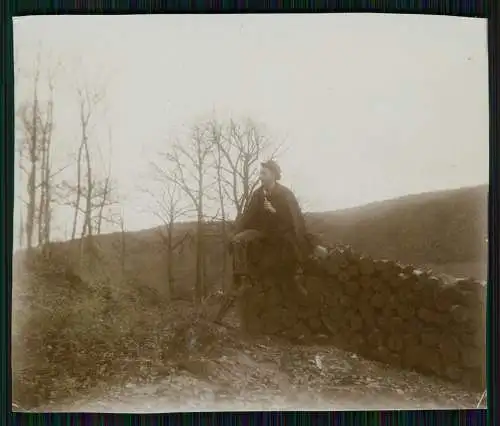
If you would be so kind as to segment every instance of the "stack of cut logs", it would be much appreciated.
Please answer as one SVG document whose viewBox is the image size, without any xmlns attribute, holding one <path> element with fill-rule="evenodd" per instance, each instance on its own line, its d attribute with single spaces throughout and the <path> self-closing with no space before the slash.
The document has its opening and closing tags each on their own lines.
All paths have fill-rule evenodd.
<svg viewBox="0 0 500 426">
<path fill-rule="evenodd" d="M 240 298 L 240 314 L 247 333 L 273 335 L 304 343 L 322 342 L 338 346 L 368 358 L 403 368 L 441 377 L 474 389 L 484 389 L 485 341 L 485 310 L 486 290 L 484 284 L 471 279 L 453 280 L 438 276 L 390 261 L 376 260 L 356 254 L 349 247 L 329 249 L 325 258 L 312 260 L 306 269 L 303 286 L 307 289 L 307 296 L 298 291 L 293 283 L 276 282 L 276 278 L 261 278 Z"/>
</svg>

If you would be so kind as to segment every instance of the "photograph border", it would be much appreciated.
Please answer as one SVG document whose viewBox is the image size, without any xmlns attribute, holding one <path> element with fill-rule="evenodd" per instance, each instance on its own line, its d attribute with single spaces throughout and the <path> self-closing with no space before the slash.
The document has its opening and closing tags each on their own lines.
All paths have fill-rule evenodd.
<svg viewBox="0 0 500 426">
<path fill-rule="evenodd" d="M 2 135 L 0 142 L 0 204 L 1 208 L 0 253 L 2 259 L 1 340 L 3 347 L 1 352 L 2 376 L 0 393 L 3 397 L 0 412 L 6 415 L 6 421 L 0 424 L 37 424 L 85 418 L 100 423 L 103 419 L 111 424 L 124 422 L 128 424 L 152 421 L 160 423 L 187 421 L 197 423 L 217 424 L 242 422 L 244 417 L 256 423 L 266 424 L 271 421 L 283 421 L 304 424 L 412 424 L 416 425 L 434 423 L 441 425 L 461 424 L 474 425 L 493 424 L 493 418 L 499 418 L 495 402 L 499 400 L 497 387 L 498 373 L 498 334 L 498 289 L 500 285 L 500 206 L 499 197 L 500 175 L 499 158 L 500 86 L 496 79 L 500 74 L 498 63 L 500 34 L 499 30 L 500 8 L 497 0 L 485 1 L 433 1 L 430 6 L 417 6 L 420 2 L 409 1 L 373 2 L 375 6 L 369 7 L 367 1 L 307 2 L 285 2 L 287 6 L 270 6 L 270 2 L 256 1 L 245 2 L 246 6 L 235 7 L 237 2 L 203 2 L 171 1 L 139 2 L 133 8 L 127 1 L 89 1 L 85 2 L 65 1 L 2 0 L 0 4 L 0 18 L 2 25 L 0 40 L 1 70 L 0 78 L 2 89 L 0 104 Z M 306 13 L 382 13 L 444 15 L 467 17 L 488 18 L 489 98 L 490 117 L 489 136 L 490 158 L 489 162 L 488 237 L 487 342 L 487 397 L 488 409 L 454 410 L 346 411 L 318 412 L 238 412 L 155 414 L 116 414 L 12 413 L 11 396 L 11 368 L 10 361 L 12 270 L 14 183 L 14 103 L 13 28 L 12 17 L 29 15 L 82 14 L 197 13 Z"/>
</svg>

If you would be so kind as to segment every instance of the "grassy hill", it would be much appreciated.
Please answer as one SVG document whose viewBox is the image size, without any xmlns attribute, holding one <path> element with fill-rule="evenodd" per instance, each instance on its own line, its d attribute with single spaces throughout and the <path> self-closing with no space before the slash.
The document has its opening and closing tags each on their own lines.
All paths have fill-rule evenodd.
<svg viewBox="0 0 500 426">
<path fill-rule="evenodd" d="M 356 250 L 378 258 L 384 258 L 432 268 L 437 271 L 459 276 L 466 275 L 486 280 L 487 248 L 487 185 L 475 187 L 413 195 L 333 212 L 307 213 L 306 220 L 310 231 L 321 236 L 324 242 L 349 244 Z M 163 241 L 160 235 L 161 227 L 134 232 L 106 234 L 96 237 L 99 248 L 99 255 L 105 262 L 107 275 L 122 276 L 122 281 L 133 281 L 141 287 L 150 287 L 162 292 L 165 290 L 166 270 L 166 253 Z M 187 240 L 182 249 L 174 254 L 174 276 L 180 290 L 187 298 L 194 281 L 194 242 Z M 221 279 L 223 246 L 215 224 L 208 230 L 207 285 L 218 287 Z M 65 253 L 68 263 L 78 259 L 79 245 L 78 241 L 54 244 L 54 248 Z M 180 239 L 187 233 L 194 235 L 194 223 L 181 223 L 176 226 L 173 238 Z M 76 263 L 72 265 L 80 275 L 84 274 Z M 122 249 L 125 255 L 121 259 Z"/>
<path fill-rule="evenodd" d="M 486 280 L 487 250 L 487 185 L 474 187 L 412 195 L 386 201 L 377 202 L 359 207 L 330 212 L 310 213 L 306 215 L 309 230 L 320 235 L 327 243 L 347 243 L 357 250 L 377 258 L 386 258 L 416 265 L 430 267 L 437 271 L 459 276 L 467 275 Z M 125 274 L 135 282 L 159 289 L 163 289 L 166 275 L 166 255 L 160 233 L 161 227 L 137 232 L 130 232 L 125 235 Z M 207 276 L 208 284 L 218 286 L 220 281 L 222 252 L 223 248 L 215 224 L 208 232 Z M 175 279 L 187 292 L 194 281 L 194 245 L 188 241 L 182 251 L 175 253 Z M 98 236 L 101 253 L 118 269 L 118 260 L 122 237 L 120 233 Z M 184 222 L 176 227 L 175 238 L 180 238 L 187 233 L 194 233 L 194 224 Z M 61 243 L 66 252 L 69 243 Z"/>
<path fill-rule="evenodd" d="M 163 368 L 166 348 L 177 348 L 166 331 L 178 328 L 177 322 L 191 324 L 189 302 L 169 303 L 165 249 L 160 227 L 136 232 L 107 234 L 95 237 L 96 251 L 81 261 L 79 241 L 52 244 L 50 260 L 38 254 L 27 260 L 22 252 L 15 253 L 13 265 L 13 337 L 12 342 L 13 376 L 13 401 L 30 406 L 96 385 L 103 380 L 125 380 L 127 376 L 141 374 L 150 377 L 152 368 Z M 307 214 L 309 231 L 320 234 L 326 242 L 350 244 L 355 249 L 378 258 L 387 258 L 417 265 L 424 265 L 452 275 L 466 275 L 485 278 L 487 221 L 487 187 L 479 187 L 410 196 L 342 211 Z M 174 261 L 174 298 L 188 301 L 192 298 L 195 279 L 194 260 L 194 240 L 187 239 L 181 250 L 176 251 Z M 216 224 L 208 228 L 207 289 L 220 289 L 222 280 L 222 255 L 224 248 Z M 182 238 L 188 233 L 194 234 L 194 224 L 184 223 L 176 227 L 174 239 Z"/>
<path fill-rule="evenodd" d="M 321 234 L 326 241 L 345 243 L 360 251 L 375 257 L 389 259 L 417 265 L 429 266 L 438 271 L 455 275 L 467 275 L 486 280 L 487 248 L 487 185 L 413 195 L 391 200 L 372 203 L 364 206 L 332 212 L 314 213 L 308 215 L 309 230 Z"/>
</svg>

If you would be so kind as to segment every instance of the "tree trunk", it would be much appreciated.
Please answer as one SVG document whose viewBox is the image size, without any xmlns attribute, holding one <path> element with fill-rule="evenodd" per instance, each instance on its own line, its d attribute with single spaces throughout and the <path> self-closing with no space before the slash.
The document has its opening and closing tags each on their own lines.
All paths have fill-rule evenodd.
<svg viewBox="0 0 500 426">
<path fill-rule="evenodd" d="M 198 216 L 197 224 L 196 243 L 196 273 L 195 296 L 195 301 L 197 304 L 200 303 L 205 294 L 204 287 L 204 265 L 203 258 L 204 244 L 203 237 L 204 239 L 203 230 L 203 217 L 199 211 Z"/>
<path fill-rule="evenodd" d="M 38 209 L 37 213 L 38 213 L 37 221 L 38 223 L 38 246 L 41 247 L 44 243 L 43 239 L 45 218 L 44 217 L 45 208 L 46 186 L 45 178 L 46 158 L 46 151 L 45 146 L 46 144 L 45 135 L 42 135 L 42 139 L 41 144 L 39 148 L 41 152 L 41 166 L 39 171 L 40 173 L 40 193 Z"/>
<path fill-rule="evenodd" d="M 44 178 L 45 190 L 45 202 L 43 206 L 44 212 L 44 244 L 46 245 L 50 244 L 51 222 L 52 216 L 51 205 L 52 197 L 51 174 L 51 147 L 52 143 L 53 121 L 53 85 L 50 81 L 49 86 L 51 93 L 47 108 L 47 115 L 44 134 L 46 138 L 45 141 L 45 174 Z"/>
<path fill-rule="evenodd" d="M 85 153 L 87 169 L 87 187 L 86 200 L 85 215 L 86 231 L 90 239 L 93 233 L 92 224 L 92 198 L 93 190 L 92 171 L 90 159 L 90 155 L 87 140 L 85 136 Z"/>
<path fill-rule="evenodd" d="M 121 264 L 122 280 L 126 279 L 125 278 L 125 265 L 126 245 L 125 234 L 124 221 L 123 217 L 120 218 L 121 230 L 121 254 L 120 256 Z"/>
<path fill-rule="evenodd" d="M 218 191 L 220 204 L 222 227 L 221 225 L 222 243 L 223 247 L 222 252 L 222 269 L 221 273 L 222 279 L 221 287 L 223 291 L 229 290 L 228 285 L 228 281 L 226 276 L 227 272 L 227 262 L 228 258 L 226 249 L 228 241 L 226 221 L 225 204 L 223 185 L 222 170 L 222 154 L 220 145 L 221 141 L 219 140 L 217 143 L 217 179 Z"/>
<path fill-rule="evenodd" d="M 50 202 L 52 193 L 51 188 L 50 181 L 47 184 L 47 191 L 45 196 L 44 213 L 44 244 L 46 245 L 50 244 L 51 228 L 52 211 L 51 209 Z"/>
<path fill-rule="evenodd" d="M 173 296 L 173 290 L 174 292 L 173 286 L 174 282 L 173 271 L 173 255 L 174 257 L 173 248 L 173 227 L 174 221 L 173 217 L 170 217 L 169 222 L 167 226 L 167 239 L 168 237 L 167 246 L 167 286 L 168 296 L 170 300 Z"/>
<path fill-rule="evenodd" d="M 36 164 L 37 158 L 37 124 L 38 102 L 35 90 L 35 97 L 33 106 L 32 131 L 30 143 L 30 162 L 31 164 L 27 187 L 28 193 L 28 205 L 26 221 L 26 227 L 27 245 L 28 249 L 31 249 L 33 244 L 33 237 L 36 215 L 36 210 L 35 206 L 36 200 L 36 180 L 37 168 Z"/>
<path fill-rule="evenodd" d="M 38 96 L 38 90 L 39 68 L 37 68 L 34 80 L 32 115 L 31 120 L 31 129 L 29 149 L 30 169 L 27 186 L 28 194 L 28 204 L 26 222 L 26 234 L 28 251 L 33 247 L 33 238 L 36 216 L 36 176 L 37 172 L 38 148 L 37 144 L 38 140 L 38 117 L 39 113 Z"/>
<path fill-rule="evenodd" d="M 96 227 L 96 234 L 101 234 L 101 229 L 103 220 L 104 210 L 105 207 L 108 202 L 108 198 L 110 190 L 109 185 L 110 187 L 110 176 L 109 173 L 105 180 L 104 187 L 102 191 L 102 196 L 101 200 L 99 204 L 99 208 Z"/>
<path fill-rule="evenodd" d="M 81 194 L 81 175 L 83 147 L 83 140 L 78 150 L 77 163 L 77 185 L 76 192 L 77 190 L 76 196 L 74 212 L 73 225 L 72 229 L 71 240 L 75 240 L 76 236 L 76 232 L 79 212 L 80 208 Z"/>
<path fill-rule="evenodd" d="M 18 242 L 19 248 L 22 248 L 24 244 L 24 229 L 25 225 L 23 211 L 24 213 L 22 197 L 19 204 L 19 227 Z M 19 182 L 22 182 L 24 177 L 23 170 L 23 148 L 22 144 L 19 144 L 19 149 L 18 153 L 19 157 L 19 163 L 18 163 L 20 174 L 19 178 Z"/>
<path fill-rule="evenodd" d="M 28 181 L 28 194 L 29 198 L 27 211 L 26 224 L 27 247 L 30 249 L 32 248 L 33 240 L 33 236 L 35 221 L 35 213 L 36 183 L 36 164 L 33 162 L 31 165 L 31 169 Z"/>
<path fill-rule="evenodd" d="M 228 255 L 227 251 L 228 241 L 227 225 L 225 217 L 223 217 L 221 229 L 222 239 L 222 283 L 221 287 L 224 292 L 230 289 L 230 280 L 227 279 L 228 263 Z"/>
</svg>

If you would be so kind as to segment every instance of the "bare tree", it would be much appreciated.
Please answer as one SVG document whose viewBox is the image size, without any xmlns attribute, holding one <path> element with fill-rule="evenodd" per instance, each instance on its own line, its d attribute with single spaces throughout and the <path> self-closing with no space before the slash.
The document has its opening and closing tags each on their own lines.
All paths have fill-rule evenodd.
<svg viewBox="0 0 500 426">
<path fill-rule="evenodd" d="M 182 203 L 182 192 L 179 186 L 173 182 L 170 175 L 167 179 L 164 169 L 156 162 L 150 162 L 153 173 L 153 179 L 160 187 L 158 191 L 153 191 L 149 189 L 145 190 L 151 197 L 154 202 L 151 212 L 164 224 L 166 232 L 162 230 L 158 230 L 158 234 L 162 241 L 165 248 L 167 277 L 167 286 L 169 297 L 172 297 L 174 284 L 174 259 L 175 251 L 183 245 L 187 239 L 187 234 L 174 240 L 174 227 L 177 220 L 193 209 Z M 175 176 L 175 172 L 171 172 L 175 180 L 179 177 Z"/>
<path fill-rule="evenodd" d="M 18 196 L 19 204 L 18 210 L 19 216 L 19 226 L 18 243 L 19 247 L 23 247 L 24 243 L 24 233 L 25 225 L 23 211 L 23 207 L 24 200 L 22 196 Z M 23 180 L 24 176 L 23 163 L 23 148 L 24 140 L 22 139 L 16 141 L 16 146 L 18 157 L 18 167 L 20 175 L 19 176 L 19 183 L 21 184 Z"/>
<path fill-rule="evenodd" d="M 39 150 L 41 151 L 40 184 L 40 192 L 38 216 L 39 238 L 39 245 L 46 247 L 50 242 L 52 212 L 51 205 L 53 194 L 52 195 L 51 155 L 53 127 L 54 129 L 53 115 L 54 101 L 53 97 L 54 89 L 54 75 L 50 72 L 48 81 L 49 93 L 49 98 L 47 102 L 45 117 L 41 126 L 41 138 Z"/>
<path fill-rule="evenodd" d="M 38 157 L 38 135 L 39 125 L 38 121 L 39 113 L 39 103 L 38 88 L 40 76 L 40 53 L 38 53 L 36 61 L 35 70 L 33 80 L 33 96 L 31 105 L 25 105 L 20 112 L 21 117 L 26 134 L 26 139 L 29 167 L 27 171 L 27 192 L 28 196 L 27 205 L 26 224 L 25 228 L 28 250 L 32 249 L 36 217 L 36 181 Z"/>
<path fill-rule="evenodd" d="M 217 192 L 219 203 L 219 210 L 221 222 L 221 232 L 223 249 L 222 254 L 221 277 L 222 275 L 222 289 L 227 290 L 230 283 L 226 280 L 228 265 L 228 254 L 225 248 L 228 246 L 228 235 L 226 209 L 225 205 L 227 200 L 225 188 L 224 173 L 224 152 L 229 152 L 227 144 L 224 147 L 225 140 L 223 139 L 222 128 L 215 120 L 210 122 L 211 137 L 211 141 L 213 145 L 213 154 L 215 159 L 214 164 L 216 171 Z"/>
<path fill-rule="evenodd" d="M 89 137 L 90 123 L 95 109 L 103 98 L 103 94 L 96 90 L 89 89 L 88 86 L 81 86 L 77 88 L 77 93 L 79 109 L 80 129 L 81 133 L 80 138 L 80 142 L 77 154 L 77 180 L 75 188 L 75 193 L 74 211 L 72 231 L 72 241 L 76 238 L 77 227 L 79 214 L 83 212 L 83 223 L 81 233 L 82 252 L 84 248 L 83 240 L 88 236 L 90 244 L 93 231 L 93 222 L 92 218 L 95 181 L 93 175 L 92 160 L 89 145 Z M 81 207 L 82 198 L 84 202 L 84 208 Z"/>
<path fill-rule="evenodd" d="M 55 71 L 59 67 L 60 63 L 54 68 L 49 70 L 48 79 L 48 100 L 44 107 L 39 97 L 39 86 L 41 73 L 40 52 L 36 60 L 33 81 L 33 97 L 31 101 L 22 105 L 19 109 L 18 113 L 24 133 L 23 139 L 18 147 L 19 167 L 27 176 L 27 200 L 21 200 L 27 207 L 26 215 L 23 219 L 22 204 L 20 214 L 22 221 L 20 232 L 21 236 L 26 235 L 26 241 L 28 249 L 32 249 L 35 231 L 38 230 L 38 246 L 45 246 L 50 242 L 52 193 L 52 178 L 62 170 L 52 173 L 51 155 L 52 147 L 52 136 L 54 124 L 53 117 L 54 100 L 53 96 Z M 29 166 L 24 166 L 26 161 Z"/>
<path fill-rule="evenodd" d="M 163 171 L 163 177 L 178 187 L 190 201 L 196 213 L 197 220 L 196 233 L 196 270 L 195 293 L 195 300 L 198 304 L 206 294 L 205 283 L 205 245 L 204 236 L 205 214 L 205 201 L 213 182 L 206 182 L 206 177 L 211 167 L 210 156 L 212 146 L 210 142 L 208 126 L 193 126 L 190 139 L 184 143 L 177 141 L 173 144 L 172 150 L 162 155 L 167 163 L 168 170 Z"/>
<path fill-rule="evenodd" d="M 243 124 L 230 120 L 219 132 L 219 136 L 215 140 L 223 158 L 218 167 L 221 171 L 220 178 L 226 198 L 231 202 L 236 211 L 237 218 L 241 215 L 248 202 L 253 191 L 258 183 L 259 162 L 265 154 L 272 158 L 276 157 L 282 148 L 281 144 L 273 148 L 271 141 L 262 134 L 258 126 L 251 120 L 246 120 Z"/>
<path fill-rule="evenodd" d="M 85 204 L 80 203 L 77 207 L 78 197 L 78 193 L 80 193 L 80 201 L 84 195 L 85 200 L 87 200 L 88 194 L 88 183 L 85 182 L 78 186 L 67 181 L 63 181 L 59 186 L 59 198 L 67 200 L 64 204 L 71 207 L 75 213 L 77 218 L 83 216 L 84 220 L 81 234 L 82 238 L 89 235 L 87 231 L 87 222 L 85 219 L 90 213 L 90 228 L 92 232 L 89 236 L 102 234 L 104 223 L 120 227 L 120 216 L 109 210 L 118 203 L 117 188 L 115 183 L 108 171 L 105 177 L 98 179 L 94 177 L 91 181 L 91 190 L 90 205 L 87 201 Z M 75 200 L 70 199 L 76 195 Z"/>
<path fill-rule="evenodd" d="M 109 147 L 107 167 L 104 178 L 94 183 L 95 189 L 94 198 L 96 201 L 94 208 L 97 212 L 94 219 L 95 221 L 95 228 L 96 234 L 101 234 L 103 222 L 106 222 L 114 224 L 120 223 L 121 225 L 122 220 L 121 216 L 116 220 L 112 217 L 107 216 L 105 211 L 107 207 L 111 207 L 117 203 L 116 194 L 116 190 L 112 176 L 112 169 L 111 165 L 112 153 L 112 140 L 111 131 L 109 128 L 108 135 Z M 99 151 L 102 160 L 102 154 L 100 150 Z"/>
<path fill-rule="evenodd" d="M 218 211 L 221 227 L 220 231 L 223 247 L 227 247 L 229 238 L 228 219 L 228 210 L 234 210 L 237 218 L 242 214 L 258 182 L 259 161 L 265 156 L 274 157 L 279 154 L 282 145 L 273 146 L 270 140 L 264 136 L 257 124 L 250 119 L 240 122 L 232 120 L 225 122 L 219 122 L 214 119 L 208 122 L 209 135 L 212 148 L 213 165 L 215 169 L 216 192 L 219 206 Z M 226 281 L 228 265 L 228 256 L 227 251 L 223 249 L 221 270 L 223 279 L 222 287 L 226 288 L 230 283 Z"/>
<path fill-rule="evenodd" d="M 23 127 L 21 130 L 22 132 L 20 136 L 16 125 L 16 152 L 18 156 L 18 170 L 19 174 L 18 178 L 18 182 L 21 186 L 24 179 L 23 161 L 24 147 L 24 138 L 26 134 Z M 22 196 L 18 196 L 18 202 L 19 200 L 18 208 L 19 220 L 18 239 L 18 243 L 19 247 L 23 247 L 24 241 L 24 231 L 25 227 L 23 211 L 23 203 L 24 201 Z M 21 75 L 21 68 L 19 65 L 19 58 L 18 49 L 15 49 L 14 55 L 15 71 L 15 93 L 19 93 L 18 87 L 18 83 L 20 79 Z M 20 113 L 18 110 L 18 116 Z"/>
<path fill-rule="evenodd" d="M 96 211 L 92 215 L 92 219 L 94 223 L 95 232 L 96 236 L 102 233 L 104 224 L 112 225 L 113 226 L 120 225 L 121 221 L 120 214 L 116 215 L 109 209 L 118 204 L 119 201 L 117 187 L 115 181 L 108 176 L 102 180 L 98 181 L 94 184 L 95 192 L 94 197 L 95 201 L 92 205 L 92 212 Z"/>
</svg>

